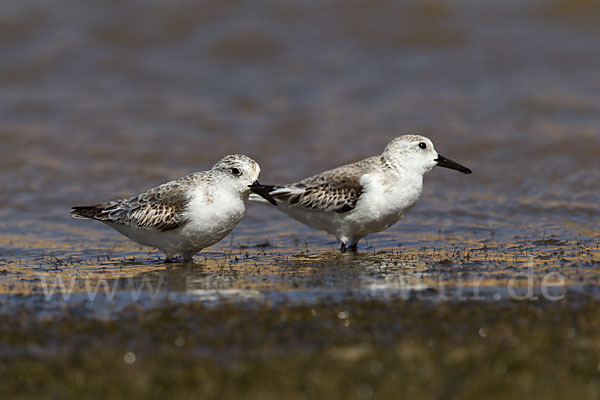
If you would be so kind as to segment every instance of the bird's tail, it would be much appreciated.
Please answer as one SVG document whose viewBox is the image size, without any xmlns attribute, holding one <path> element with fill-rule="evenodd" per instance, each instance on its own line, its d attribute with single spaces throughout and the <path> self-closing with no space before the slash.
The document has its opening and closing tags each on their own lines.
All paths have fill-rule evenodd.
<svg viewBox="0 0 600 400">
<path fill-rule="evenodd" d="M 96 219 L 97 215 L 104 209 L 98 205 L 92 205 L 90 206 L 76 206 L 72 207 L 71 213 L 74 218 L 87 219 Z"/>
<path fill-rule="evenodd" d="M 301 187 L 290 187 L 274 185 L 266 185 L 265 188 L 270 195 L 277 201 L 281 204 L 281 203 L 286 204 L 289 202 L 294 205 L 293 197 L 296 195 L 300 195 L 305 192 L 305 189 Z M 266 200 L 259 196 L 254 194 L 251 194 L 249 199 L 255 202 L 265 204 L 269 204 Z"/>
</svg>

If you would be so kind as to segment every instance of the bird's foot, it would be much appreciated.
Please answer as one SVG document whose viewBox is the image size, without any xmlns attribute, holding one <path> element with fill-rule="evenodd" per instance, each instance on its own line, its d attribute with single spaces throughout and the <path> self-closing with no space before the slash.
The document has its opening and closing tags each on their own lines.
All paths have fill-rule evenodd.
<svg viewBox="0 0 600 400">
<path fill-rule="evenodd" d="M 197 253 L 195 252 L 181 252 L 178 257 L 172 254 L 167 254 L 164 263 L 184 263 L 193 262 L 193 256 Z"/>
<path fill-rule="evenodd" d="M 357 248 L 357 243 L 352 244 L 348 246 L 347 247 L 346 243 L 342 243 L 340 248 L 340 252 L 343 253 L 347 252 L 348 251 L 354 253 L 356 253 L 358 249 Z"/>
</svg>

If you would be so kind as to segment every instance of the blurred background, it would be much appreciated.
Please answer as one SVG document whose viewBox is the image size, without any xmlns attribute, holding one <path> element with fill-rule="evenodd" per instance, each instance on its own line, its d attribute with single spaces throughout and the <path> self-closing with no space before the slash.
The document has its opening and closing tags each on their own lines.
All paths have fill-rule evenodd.
<svg viewBox="0 0 600 400">
<path fill-rule="evenodd" d="M 63 255 L 82 254 L 92 241 L 123 241 L 118 235 L 100 224 L 72 220 L 67 212 L 72 205 L 92 203 L 135 194 L 188 173 L 208 168 L 225 154 L 246 153 L 262 164 L 262 183 L 289 183 L 335 166 L 379 153 L 394 136 L 418 132 L 431 138 L 440 153 L 475 170 L 470 177 L 440 168 L 427 175 L 423 198 L 405 219 L 388 231 L 368 238 L 373 246 L 421 243 L 427 235 L 441 231 L 511 240 L 516 236 L 598 237 L 600 193 L 600 4 L 592 0 L 500 1 L 230 1 L 142 0 L 118 1 L 2 1 L 0 9 L 0 227 L 5 254 L 24 258 L 50 247 Z M 332 248 L 336 241 L 271 209 L 256 205 L 234 233 L 241 242 L 260 243 L 267 239 L 282 251 L 304 239 L 318 248 Z"/>
</svg>

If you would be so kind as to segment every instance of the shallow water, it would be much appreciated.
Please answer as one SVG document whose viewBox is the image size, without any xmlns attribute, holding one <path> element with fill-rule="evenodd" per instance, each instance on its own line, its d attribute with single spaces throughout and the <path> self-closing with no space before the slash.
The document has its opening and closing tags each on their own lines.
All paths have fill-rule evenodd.
<svg viewBox="0 0 600 400">
<path fill-rule="evenodd" d="M 61 304 L 61 295 L 48 296 L 46 283 L 73 282 L 74 299 L 85 301 L 98 282 L 116 283 L 116 299 L 100 295 L 94 299 L 102 310 L 135 302 L 195 301 L 342 301 L 350 297 L 421 296 L 431 300 L 484 298 L 495 300 L 541 293 L 544 278 L 552 295 L 598 294 L 600 195 L 600 34 L 596 22 L 600 12 L 593 3 L 579 2 L 429 2 L 399 6 L 392 2 L 198 2 L 129 1 L 127 2 L 32 1 L 0 3 L 0 187 L 0 287 L 2 310 L 15 310 L 17 305 Z M 291 182 L 337 165 L 376 154 L 395 136 L 414 131 L 431 137 L 440 153 L 471 168 L 475 173 L 467 176 L 439 168 L 427 175 L 422 199 L 404 219 L 386 232 L 369 236 L 356 255 L 339 255 L 333 238 L 295 222 L 271 208 L 255 205 L 229 238 L 196 256 L 195 265 L 164 265 L 158 252 L 139 247 L 101 224 L 71 219 L 69 207 L 131 195 L 193 171 L 207 169 L 224 154 L 247 153 L 262 164 L 262 183 Z M 139 289 L 141 283 L 150 283 L 135 300 L 129 288 Z"/>
</svg>

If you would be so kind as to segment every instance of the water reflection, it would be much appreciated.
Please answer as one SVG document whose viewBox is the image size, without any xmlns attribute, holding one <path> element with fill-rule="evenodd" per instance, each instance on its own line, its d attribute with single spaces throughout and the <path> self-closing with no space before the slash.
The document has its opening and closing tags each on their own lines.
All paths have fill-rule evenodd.
<svg viewBox="0 0 600 400">
<path fill-rule="evenodd" d="M 133 261 L 107 259 L 100 262 L 78 261 L 76 268 L 43 268 L 18 265 L 3 258 L 4 275 L 0 278 L 0 292 L 5 295 L 32 295 L 31 305 L 44 299 L 49 303 L 77 304 L 81 302 L 96 304 L 101 310 L 132 305 L 155 305 L 173 301 L 200 301 L 209 304 L 231 301 L 242 304 L 289 302 L 313 303 L 320 301 L 340 302 L 357 298 L 389 300 L 416 298 L 427 301 L 504 300 L 519 300 L 540 298 L 558 299 L 600 284 L 597 271 L 600 254 L 597 241 L 581 242 L 554 239 L 523 240 L 508 244 L 490 239 L 483 245 L 477 241 L 447 239 L 442 242 L 431 242 L 420 248 L 388 248 L 379 243 L 376 251 L 364 251 L 357 254 L 343 254 L 323 248 L 299 252 L 278 246 L 277 240 L 269 248 L 249 247 L 204 253 L 195 263 L 177 264 L 163 264 L 148 258 Z M 141 254 L 133 252 L 135 258 Z"/>
</svg>

